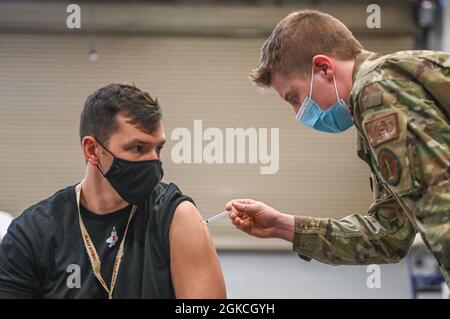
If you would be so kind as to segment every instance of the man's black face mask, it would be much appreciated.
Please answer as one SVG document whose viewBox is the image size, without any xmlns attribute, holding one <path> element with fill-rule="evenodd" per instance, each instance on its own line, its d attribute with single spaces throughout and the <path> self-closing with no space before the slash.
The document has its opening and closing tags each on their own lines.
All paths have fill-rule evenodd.
<svg viewBox="0 0 450 319">
<path fill-rule="evenodd" d="M 113 156 L 113 161 L 110 168 L 105 174 L 97 164 L 97 168 L 121 197 L 130 204 L 139 205 L 150 196 L 156 186 L 163 177 L 164 176 L 164 172 L 162 168 L 162 162 L 158 160 L 131 161 L 122 159 L 117 157 L 112 153 L 96 139 L 97 143 L 110 154 Z"/>
</svg>

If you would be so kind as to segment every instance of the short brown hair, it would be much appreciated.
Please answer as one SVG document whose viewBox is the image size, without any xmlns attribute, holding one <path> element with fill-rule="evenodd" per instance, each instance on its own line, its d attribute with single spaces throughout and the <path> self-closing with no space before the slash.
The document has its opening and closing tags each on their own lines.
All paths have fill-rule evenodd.
<svg viewBox="0 0 450 319">
<path fill-rule="evenodd" d="M 312 64 L 312 59 L 315 55 L 320 54 L 328 55 L 339 59 L 346 60 L 354 58 L 362 50 L 362 46 L 356 39 L 351 32 L 342 22 L 328 14 L 317 11 L 309 10 L 302 10 L 290 14 L 282 20 L 278 24 L 263 45 L 261 49 L 261 54 L 259 62 L 257 66 L 250 74 L 250 79 L 259 86 L 266 87 L 271 87 L 271 75 L 275 72 L 285 76 L 296 74 L 303 76 L 309 74 Z"/>
<path fill-rule="evenodd" d="M 149 93 L 142 91 L 134 85 L 113 83 L 98 89 L 87 98 L 80 117 L 80 126 L 79 131 L 81 140 L 86 136 L 92 136 L 101 142 L 106 144 L 111 135 L 118 129 L 116 117 L 119 113 L 129 118 L 131 123 L 141 130 L 145 132 L 151 133 L 157 128 L 162 117 L 161 109 L 157 100 L 151 97 Z"/>
</svg>

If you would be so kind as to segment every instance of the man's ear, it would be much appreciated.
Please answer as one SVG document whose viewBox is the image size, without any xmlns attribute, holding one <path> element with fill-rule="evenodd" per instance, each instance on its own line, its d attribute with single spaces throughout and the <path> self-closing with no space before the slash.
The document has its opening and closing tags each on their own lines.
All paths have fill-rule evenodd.
<svg viewBox="0 0 450 319">
<path fill-rule="evenodd" d="M 89 136 L 85 136 L 82 140 L 82 150 L 86 160 L 88 162 L 95 166 L 98 164 L 99 160 L 97 152 L 96 143 L 95 139 L 93 137 Z"/>
<path fill-rule="evenodd" d="M 330 57 L 329 57 L 325 55 L 315 55 L 312 60 L 312 62 L 315 68 L 319 70 L 321 74 L 327 78 L 327 80 L 331 81 L 333 77 L 334 71 L 334 65 Z"/>
</svg>

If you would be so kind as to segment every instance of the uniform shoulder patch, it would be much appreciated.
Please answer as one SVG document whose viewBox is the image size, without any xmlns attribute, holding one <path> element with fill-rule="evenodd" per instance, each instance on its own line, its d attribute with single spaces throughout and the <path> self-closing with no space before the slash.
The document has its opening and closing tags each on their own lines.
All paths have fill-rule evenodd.
<svg viewBox="0 0 450 319">
<path fill-rule="evenodd" d="M 368 120 L 364 125 L 365 130 L 369 141 L 372 147 L 375 147 L 386 142 L 397 139 L 399 137 L 398 114 L 395 112 L 389 112 L 381 115 L 375 118 Z"/>
<path fill-rule="evenodd" d="M 395 154 L 391 150 L 384 148 L 379 151 L 378 156 L 378 162 L 382 176 L 387 183 L 392 186 L 397 186 L 399 183 L 401 175 L 401 166 L 399 160 Z"/>
<path fill-rule="evenodd" d="M 368 108 L 377 106 L 382 104 L 383 102 L 382 92 L 372 92 L 372 93 L 368 93 L 363 95 L 360 100 L 361 104 L 361 105 L 364 109 L 368 109 Z"/>
</svg>

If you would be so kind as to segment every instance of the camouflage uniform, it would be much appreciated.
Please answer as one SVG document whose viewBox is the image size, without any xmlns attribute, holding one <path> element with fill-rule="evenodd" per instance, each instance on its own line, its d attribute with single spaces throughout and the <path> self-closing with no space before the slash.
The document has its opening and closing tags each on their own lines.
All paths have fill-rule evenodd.
<svg viewBox="0 0 450 319">
<path fill-rule="evenodd" d="M 450 287 L 450 126 L 450 55 L 441 52 L 425 51 L 405 51 L 383 56 L 364 50 L 356 59 L 353 74 L 353 87 L 350 97 L 350 107 L 358 133 L 358 156 L 368 164 L 371 170 L 371 183 L 374 199 L 366 217 L 356 213 L 340 220 L 296 216 L 293 249 L 305 260 L 315 259 L 330 264 L 364 264 L 397 262 L 408 252 L 417 232 L 421 234 L 423 240 L 438 260 L 447 283 Z"/>
</svg>

